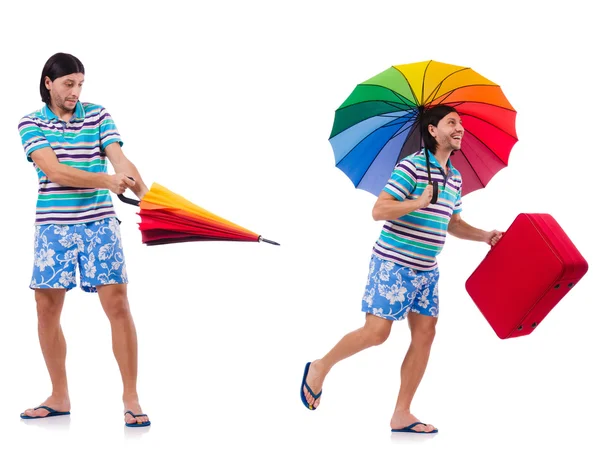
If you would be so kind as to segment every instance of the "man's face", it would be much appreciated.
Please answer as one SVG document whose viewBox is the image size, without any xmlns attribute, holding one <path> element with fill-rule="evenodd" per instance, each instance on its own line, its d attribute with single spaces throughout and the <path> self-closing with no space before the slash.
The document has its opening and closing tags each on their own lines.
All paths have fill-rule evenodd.
<svg viewBox="0 0 600 455">
<path fill-rule="evenodd" d="M 53 81 L 48 78 L 46 78 L 45 84 L 50 93 L 51 103 L 51 107 L 54 107 L 66 112 L 70 112 L 74 111 L 77 102 L 79 98 L 84 80 L 84 74 L 80 73 L 75 73 L 57 78 Z"/>
<path fill-rule="evenodd" d="M 464 129 L 459 115 L 452 111 L 440 120 L 437 127 L 430 125 L 429 130 L 432 135 L 436 140 L 438 144 L 438 150 L 448 151 L 459 150 L 461 146 L 461 142 L 464 134 Z"/>
</svg>

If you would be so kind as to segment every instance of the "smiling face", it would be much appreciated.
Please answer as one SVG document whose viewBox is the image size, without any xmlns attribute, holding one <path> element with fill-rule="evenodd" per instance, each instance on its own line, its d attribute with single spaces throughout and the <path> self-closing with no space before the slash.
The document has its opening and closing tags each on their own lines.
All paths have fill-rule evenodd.
<svg viewBox="0 0 600 455">
<path fill-rule="evenodd" d="M 47 77 L 44 84 L 50 93 L 50 108 L 58 115 L 73 112 L 75 108 L 81 92 L 84 79 L 84 74 L 80 73 L 73 73 L 56 79 L 52 81 Z"/>
<path fill-rule="evenodd" d="M 440 120 L 437 126 L 429 125 L 429 131 L 438 144 L 437 151 L 442 151 L 449 152 L 460 149 L 464 131 L 460 117 L 457 113 L 451 112 Z"/>
</svg>

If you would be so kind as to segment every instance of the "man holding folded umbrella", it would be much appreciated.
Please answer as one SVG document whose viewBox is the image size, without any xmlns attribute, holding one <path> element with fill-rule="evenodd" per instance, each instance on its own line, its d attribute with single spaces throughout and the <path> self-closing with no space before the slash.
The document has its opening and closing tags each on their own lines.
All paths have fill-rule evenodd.
<svg viewBox="0 0 600 455">
<path fill-rule="evenodd" d="M 65 365 L 67 345 L 59 322 L 66 292 L 77 286 L 77 268 L 79 269 L 80 285 L 84 292 L 98 293 L 101 304 L 111 324 L 113 350 L 122 376 L 125 422 L 127 426 L 149 426 L 148 416 L 142 413 L 137 394 L 137 336 L 127 297 L 127 276 L 119 228 L 109 191 L 120 195 L 130 188 L 140 199 L 148 191 L 135 165 L 125 157 L 121 148 L 122 142 L 114 122 L 106 109 L 99 105 L 79 102 L 84 79 L 84 65 L 71 54 L 57 53 L 46 62 L 40 79 L 40 93 L 45 106 L 21 119 L 19 129 L 26 156 L 37 171 L 39 185 L 35 223 L 35 252 L 33 272 L 30 288 L 34 290 L 37 307 L 39 340 L 52 384 L 52 394 L 40 405 L 21 414 L 22 419 L 43 418 L 69 414 L 71 406 Z M 115 171 L 113 175 L 107 174 L 107 157 Z"/>
<path fill-rule="evenodd" d="M 447 232 L 462 239 L 484 242 L 493 246 L 503 234 L 497 230 L 487 231 L 474 228 L 461 219 L 462 203 L 461 197 L 462 183 L 461 175 L 449 160 L 453 152 L 460 149 L 464 131 L 461 118 L 453 107 L 440 104 L 425 111 L 421 126 L 425 148 L 399 161 L 373 207 L 373 219 L 386 221 L 380 235 L 374 246 L 367 283 L 362 302 L 362 310 L 367 314 L 364 326 L 346 335 L 322 358 L 306 364 L 301 391 L 301 398 L 306 407 L 312 410 L 320 405 L 323 383 L 328 373 L 336 363 L 365 349 L 382 343 L 388 338 L 393 322 L 407 319 L 411 334 L 411 343 L 401 368 L 401 386 L 390 424 L 393 432 L 431 433 L 439 431 L 433 425 L 422 423 L 410 410 L 411 403 L 425 371 L 435 334 L 439 303 L 438 284 L 439 274 L 436 257 L 441 252 Z M 432 182 L 436 182 L 439 189 L 435 199 Z"/>
</svg>

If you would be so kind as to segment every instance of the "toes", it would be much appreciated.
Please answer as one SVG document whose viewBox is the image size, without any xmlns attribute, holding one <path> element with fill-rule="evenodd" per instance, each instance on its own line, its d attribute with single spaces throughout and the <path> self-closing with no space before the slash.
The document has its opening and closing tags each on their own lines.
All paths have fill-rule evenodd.
<svg viewBox="0 0 600 455">
<path fill-rule="evenodd" d="M 149 420 L 148 416 L 142 416 L 136 417 L 132 416 L 129 412 L 125 416 L 125 422 L 128 424 L 142 424 L 149 421 Z M 142 414 L 142 411 L 140 411 L 139 414 Z"/>
<path fill-rule="evenodd" d="M 305 385 L 303 389 L 303 392 L 305 397 L 308 404 L 315 408 L 319 405 L 320 401 L 320 396 L 316 400 L 315 397 L 310 392 L 308 389 L 309 385 Z"/>
<path fill-rule="evenodd" d="M 315 401 L 313 396 L 310 394 L 305 386 L 303 390 L 304 390 L 304 394 L 307 401 L 311 406 L 314 405 Z"/>
<path fill-rule="evenodd" d="M 429 424 L 428 424 L 424 426 L 423 425 L 419 425 L 416 427 L 422 427 L 417 431 L 422 431 L 428 433 L 430 433 L 435 430 L 435 427 L 433 425 Z"/>
<path fill-rule="evenodd" d="M 430 425 L 421 424 L 414 426 L 413 430 L 419 432 L 428 432 L 430 431 L 429 428 Z"/>
<path fill-rule="evenodd" d="M 36 409 L 38 410 L 31 409 L 29 415 L 33 417 L 44 417 L 48 415 L 49 413 L 50 412 L 44 409 Z"/>
<path fill-rule="evenodd" d="M 310 394 L 309 393 L 305 393 L 305 398 L 306 396 L 307 401 L 312 407 L 316 409 L 318 407 L 320 402 L 320 398 L 316 399 Z"/>
</svg>

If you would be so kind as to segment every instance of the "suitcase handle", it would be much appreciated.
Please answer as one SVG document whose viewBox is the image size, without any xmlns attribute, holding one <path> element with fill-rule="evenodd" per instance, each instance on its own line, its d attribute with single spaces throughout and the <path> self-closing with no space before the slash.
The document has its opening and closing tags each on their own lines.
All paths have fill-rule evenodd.
<svg viewBox="0 0 600 455">
<path fill-rule="evenodd" d="M 491 245 L 491 248 L 495 248 L 502 240 L 505 236 L 506 232 L 505 231 L 501 231 L 500 238 L 496 243 L 495 245 Z"/>
</svg>

